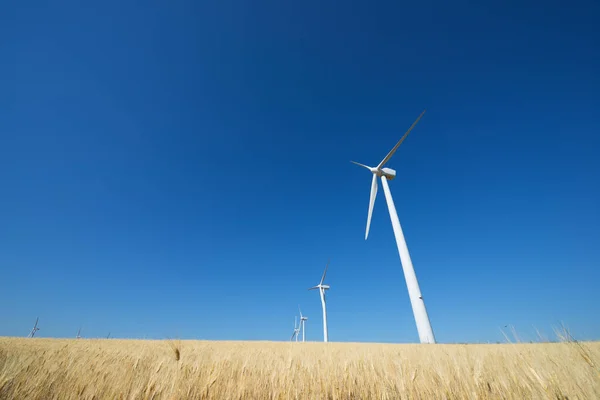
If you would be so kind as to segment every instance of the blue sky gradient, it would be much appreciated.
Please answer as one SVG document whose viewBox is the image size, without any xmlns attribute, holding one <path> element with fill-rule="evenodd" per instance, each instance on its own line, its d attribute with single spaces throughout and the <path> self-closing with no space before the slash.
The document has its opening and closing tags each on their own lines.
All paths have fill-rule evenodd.
<svg viewBox="0 0 600 400">
<path fill-rule="evenodd" d="M 328 300 L 330 341 L 415 342 L 418 338 L 382 189 L 377 199 L 369 240 L 363 241 L 371 175 L 348 161 L 377 165 L 424 108 L 428 111 L 388 165 L 399 173 L 390 186 L 437 339 L 442 342 L 480 342 L 504 340 L 499 328 L 512 323 L 525 340 L 535 338 L 534 326 L 548 335 L 561 320 L 581 339 L 599 339 L 600 181 L 600 39 L 598 2 L 507 2 L 487 5 L 463 2 L 308 2 L 226 1 L 166 2 L 151 5 L 126 1 L 82 2 L 10 2 L 0 14 L 0 211 L 0 335 L 26 335 L 38 315 L 41 337 L 74 336 L 81 325 L 83 337 L 107 336 L 233 340 L 287 340 L 299 303 L 308 317 L 307 340 L 323 340 L 319 295 L 306 289 L 317 284 L 327 259 L 331 259 Z"/>
</svg>

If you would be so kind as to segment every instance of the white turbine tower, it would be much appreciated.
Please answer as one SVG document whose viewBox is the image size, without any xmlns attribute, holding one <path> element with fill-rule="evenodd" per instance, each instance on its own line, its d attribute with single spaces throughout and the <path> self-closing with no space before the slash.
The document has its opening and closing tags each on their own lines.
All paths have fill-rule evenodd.
<svg viewBox="0 0 600 400">
<path fill-rule="evenodd" d="M 295 316 L 294 328 L 293 333 L 290 339 L 290 341 L 293 341 L 295 339 L 296 343 L 298 340 L 299 330 L 300 330 L 298 325 L 297 324 L 297 317 Z"/>
<path fill-rule="evenodd" d="M 383 168 L 423 115 L 425 112 L 424 110 L 403 136 L 381 162 L 375 167 L 370 167 L 353 161 L 351 162 L 367 169 L 373 174 L 365 237 L 365 241 L 368 237 L 373 209 L 378 187 L 377 182 L 377 177 L 381 178 L 387 204 L 400 257 L 418 332 L 421 343 L 435 343 L 435 339 L 423 299 L 409 253 L 391 193 L 387 181 L 394 179 L 396 175 L 396 171 L 389 168 Z"/>
<path fill-rule="evenodd" d="M 319 284 L 307 290 L 312 290 L 319 289 L 320 296 L 322 305 L 323 315 L 324 342 L 328 342 L 327 314 L 326 310 L 326 306 L 325 291 L 330 289 L 330 285 L 323 285 L 324 281 L 327 271 L 329 263 L 328 261 L 321 280 Z"/>
<path fill-rule="evenodd" d="M 81 327 L 80 327 L 77 334 L 76 339 L 81 339 L 80 333 L 81 331 Z"/>
<path fill-rule="evenodd" d="M 302 342 L 305 342 L 305 321 L 306 321 L 309 319 L 305 316 L 303 316 L 299 306 L 300 319 L 300 323 L 302 331 Z"/>
<path fill-rule="evenodd" d="M 31 331 L 30 332 L 27 337 L 29 338 L 33 338 L 35 334 L 39 329 L 37 326 L 38 325 L 39 317 L 37 317 L 36 320 L 35 324 Z"/>
</svg>

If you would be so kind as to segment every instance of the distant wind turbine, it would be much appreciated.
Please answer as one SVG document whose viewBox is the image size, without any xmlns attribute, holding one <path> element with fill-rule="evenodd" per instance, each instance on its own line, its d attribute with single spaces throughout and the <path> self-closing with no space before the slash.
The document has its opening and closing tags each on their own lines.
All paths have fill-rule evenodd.
<svg viewBox="0 0 600 400">
<path fill-rule="evenodd" d="M 40 328 L 37 327 L 39 319 L 37 316 L 36 321 L 34 326 L 27 337 L 29 338 L 33 338 L 35 334 Z"/>
<path fill-rule="evenodd" d="M 297 316 L 295 316 L 294 328 L 293 333 L 290 339 L 290 341 L 294 341 L 294 338 L 296 342 L 298 341 L 299 327 L 298 325 L 297 327 Z"/>
<path fill-rule="evenodd" d="M 302 342 L 305 342 L 305 321 L 306 321 L 309 319 L 305 316 L 303 316 L 299 306 L 300 319 L 300 323 L 302 331 Z"/>
<path fill-rule="evenodd" d="M 435 343 L 435 339 L 416 276 L 393 200 L 387 181 L 394 179 L 396 175 L 396 171 L 389 168 L 383 168 L 385 164 L 389 161 L 404 140 L 421 118 L 425 112 L 424 110 L 421 114 L 387 155 L 376 167 L 372 167 L 352 161 L 351 162 L 367 169 L 373 174 L 372 181 L 368 213 L 365 237 L 365 241 L 368 237 L 374 204 L 377 192 L 377 178 L 380 177 L 382 183 L 396 241 L 414 315 L 421 344 L 422 343 Z"/>
<path fill-rule="evenodd" d="M 77 334 L 76 339 L 81 339 L 80 333 L 81 331 L 81 327 L 80 327 Z"/>
<path fill-rule="evenodd" d="M 329 261 L 328 261 L 320 282 L 319 284 L 307 290 L 313 290 L 318 289 L 319 291 L 322 305 L 323 317 L 324 341 L 324 342 L 328 342 L 327 314 L 326 309 L 326 304 L 325 291 L 330 289 L 330 285 L 324 285 L 324 280 L 328 269 Z"/>
</svg>

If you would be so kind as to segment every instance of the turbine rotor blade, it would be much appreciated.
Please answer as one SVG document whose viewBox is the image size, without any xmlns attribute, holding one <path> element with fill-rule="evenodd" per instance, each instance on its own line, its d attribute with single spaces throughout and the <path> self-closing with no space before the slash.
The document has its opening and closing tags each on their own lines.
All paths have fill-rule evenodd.
<svg viewBox="0 0 600 400">
<path fill-rule="evenodd" d="M 371 171 L 371 167 L 368 166 L 354 161 L 351 161 L 351 163 L 353 163 L 357 165 L 367 169 Z"/>
<path fill-rule="evenodd" d="M 319 288 L 319 286 L 315 286 L 308 289 L 309 290 L 314 290 Z"/>
<path fill-rule="evenodd" d="M 377 175 L 373 174 L 372 180 L 372 184 L 371 188 L 369 205 L 367 222 L 365 236 L 365 240 L 367 240 L 369 233 L 373 210 L 376 197 L 378 189 L 377 179 Z"/>
<path fill-rule="evenodd" d="M 426 110 L 424 110 L 406 132 L 403 136 L 397 143 L 394 147 L 379 164 L 379 165 L 375 168 L 380 169 L 384 166 L 384 164 L 388 162 L 395 152 L 400 145 L 405 139 L 424 114 Z"/>
<path fill-rule="evenodd" d="M 327 271 L 329 264 L 330 261 L 328 259 L 328 261 L 321 280 L 320 285 L 322 285 L 326 276 Z"/>
</svg>

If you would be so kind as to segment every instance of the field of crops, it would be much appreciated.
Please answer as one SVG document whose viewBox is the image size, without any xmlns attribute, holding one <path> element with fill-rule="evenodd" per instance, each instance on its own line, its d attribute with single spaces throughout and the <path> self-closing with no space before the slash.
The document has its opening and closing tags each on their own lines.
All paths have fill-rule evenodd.
<svg viewBox="0 0 600 400">
<path fill-rule="evenodd" d="M 298 399 L 402 399 L 505 398 L 600 399 L 600 342 L 572 343 L 437 345 L 330 343 L 241 342 L 121 340 L 115 339 L 48 339 L 0 338 L 0 399 Z"/>
</svg>

